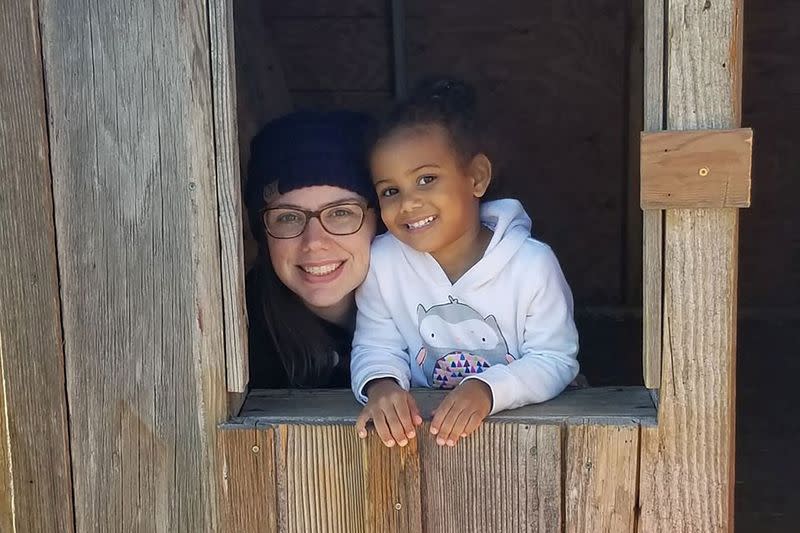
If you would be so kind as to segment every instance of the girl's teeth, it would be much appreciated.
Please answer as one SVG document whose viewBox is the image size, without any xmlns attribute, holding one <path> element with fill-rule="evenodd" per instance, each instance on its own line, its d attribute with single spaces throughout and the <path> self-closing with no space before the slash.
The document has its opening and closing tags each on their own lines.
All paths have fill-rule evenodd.
<svg viewBox="0 0 800 533">
<path fill-rule="evenodd" d="M 431 216 L 424 219 L 414 223 L 407 224 L 407 226 L 411 229 L 417 229 L 425 226 L 429 224 L 433 221 L 435 217 Z"/>
<path fill-rule="evenodd" d="M 323 276 L 329 274 L 337 269 L 342 263 L 340 262 L 338 263 L 333 263 L 328 265 L 316 266 L 304 266 L 302 267 L 305 272 L 312 275 L 319 276 Z"/>
</svg>

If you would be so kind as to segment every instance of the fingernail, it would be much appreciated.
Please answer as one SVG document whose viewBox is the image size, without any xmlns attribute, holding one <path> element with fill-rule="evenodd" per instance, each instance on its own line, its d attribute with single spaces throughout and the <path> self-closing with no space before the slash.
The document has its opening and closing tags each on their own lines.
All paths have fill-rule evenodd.
<svg viewBox="0 0 800 533">
<path fill-rule="evenodd" d="M 443 438 L 437 438 L 436 443 L 441 446 L 446 444 L 445 440 Z"/>
<path fill-rule="evenodd" d="M 367 432 L 365 431 L 359 431 L 358 435 L 359 435 L 360 438 L 365 438 L 367 436 Z"/>
<path fill-rule="evenodd" d="M 463 438 L 467 436 L 467 435 L 466 433 L 462 433 L 461 436 Z"/>
<path fill-rule="evenodd" d="M 410 431 L 407 433 L 407 437 L 410 438 L 415 438 L 416 434 L 414 431 Z"/>
<path fill-rule="evenodd" d="M 431 427 L 430 429 L 430 433 L 436 435 L 438 433 L 438 429 L 434 427 Z"/>
<path fill-rule="evenodd" d="M 446 444 L 447 444 L 447 446 L 451 447 L 455 446 L 455 442 L 452 440 L 448 440 Z"/>
<path fill-rule="evenodd" d="M 389 440 L 385 442 L 385 445 L 388 447 L 393 447 L 395 445 L 395 441 L 393 440 Z"/>
<path fill-rule="evenodd" d="M 400 441 L 399 440 L 399 445 L 402 447 L 406 446 L 408 443 L 408 441 L 404 439 Z"/>
</svg>

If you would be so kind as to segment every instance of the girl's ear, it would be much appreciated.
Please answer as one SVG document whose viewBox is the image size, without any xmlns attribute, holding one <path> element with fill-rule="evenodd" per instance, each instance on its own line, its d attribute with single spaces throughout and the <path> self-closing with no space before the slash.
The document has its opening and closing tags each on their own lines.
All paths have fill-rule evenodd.
<svg viewBox="0 0 800 533">
<path fill-rule="evenodd" d="M 487 190 L 492 179 L 492 165 L 486 154 L 480 153 L 473 157 L 469 165 L 470 175 L 473 181 L 473 193 L 477 199 L 483 197 Z"/>
</svg>

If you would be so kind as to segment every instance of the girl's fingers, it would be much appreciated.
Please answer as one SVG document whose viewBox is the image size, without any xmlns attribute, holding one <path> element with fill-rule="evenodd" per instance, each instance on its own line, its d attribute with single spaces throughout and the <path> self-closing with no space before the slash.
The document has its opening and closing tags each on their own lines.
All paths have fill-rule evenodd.
<svg viewBox="0 0 800 533">
<path fill-rule="evenodd" d="M 410 411 L 413 424 L 416 426 L 422 425 L 423 421 L 420 412 L 416 403 L 413 397 L 409 394 L 407 395 L 408 403 L 408 407 Z"/>
<path fill-rule="evenodd" d="M 395 409 L 390 406 L 387 410 L 383 412 L 390 434 L 391 445 L 386 439 L 384 442 L 387 446 L 391 447 L 396 443 L 404 447 L 407 443 L 407 439 L 403 425 L 399 418 Z"/>
<path fill-rule="evenodd" d="M 462 437 L 470 436 L 481 424 L 483 420 L 475 411 L 470 416 L 462 432 Z"/>
<path fill-rule="evenodd" d="M 448 412 L 447 416 L 443 419 L 439 428 L 439 432 L 437 435 L 437 444 L 442 445 L 448 444 L 453 445 L 453 438 L 459 435 L 451 435 L 451 431 L 461 412 L 461 409 L 454 405 Z"/>
<path fill-rule="evenodd" d="M 408 401 L 404 398 L 403 400 L 395 404 L 395 407 L 398 418 L 402 426 L 404 435 L 407 438 L 414 438 L 416 434 L 414 428 L 413 417 L 410 406 Z"/>
<path fill-rule="evenodd" d="M 472 411 L 461 411 L 454 423 L 450 432 L 450 436 L 447 438 L 446 443 L 449 446 L 455 446 L 459 439 L 461 437 L 468 422 L 471 419 Z"/>
<path fill-rule="evenodd" d="M 371 419 L 371 415 L 367 408 L 363 408 L 358 417 L 355 424 L 355 428 L 358 436 L 363 439 L 367 437 L 368 433 L 366 427 L 367 422 Z"/>
<path fill-rule="evenodd" d="M 390 429 L 390 426 L 385 417 L 383 411 L 378 411 L 373 417 L 373 422 L 379 437 L 387 447 L 392 447 L 396 444 Z"/>
<path fill-rule="evenodd" d="M 435 435 L 439 434 L 441 427 L 443 421 L 446 417 L 453 405 L 452 401 L 448 394 L 435 411 L 430 427 L 430 432 Z"/>
</svg>

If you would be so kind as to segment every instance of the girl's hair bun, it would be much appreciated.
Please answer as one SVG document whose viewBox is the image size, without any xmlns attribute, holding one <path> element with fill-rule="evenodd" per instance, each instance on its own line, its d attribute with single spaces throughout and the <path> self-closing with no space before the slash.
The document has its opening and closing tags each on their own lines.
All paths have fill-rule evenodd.
<svg viewBox="0 0 800 533">
<path fill-rule="evenodd" d="M 429 78 L 419 82 L 410 99 L 420 101 L 427 100 L 441 109 L 444 115 L 452 115 L 471 116 L 475 114 L 476 106 L 476 96 L 475 91 L 471 86 L 460 80 L 449 78 Z"/>
</svg>

